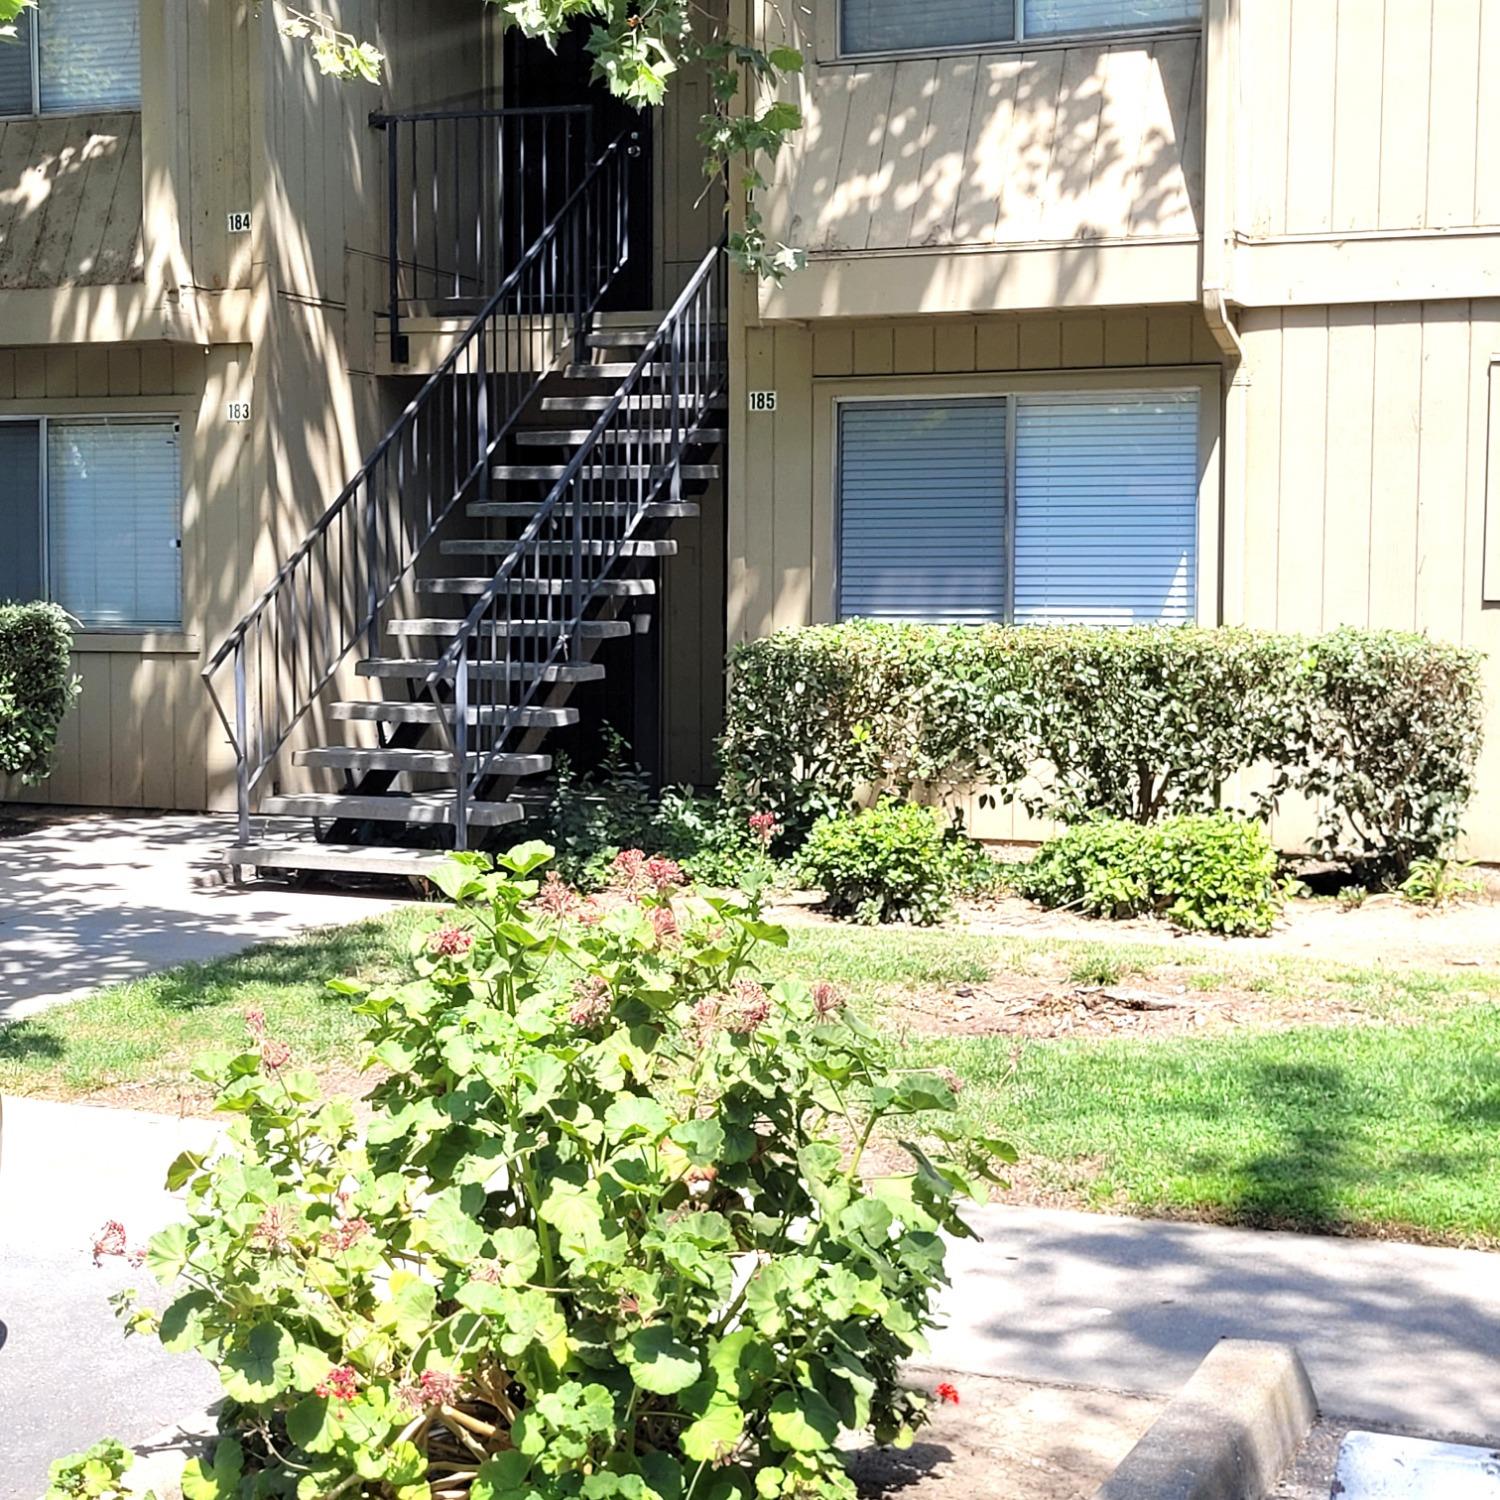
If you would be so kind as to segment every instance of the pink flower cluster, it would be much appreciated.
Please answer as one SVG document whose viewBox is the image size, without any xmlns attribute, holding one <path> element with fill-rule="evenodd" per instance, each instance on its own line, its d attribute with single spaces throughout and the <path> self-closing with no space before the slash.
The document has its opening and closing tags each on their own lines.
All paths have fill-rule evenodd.
<svg viewBox="0 0 1500 1500">
<path fill-rule="evenodd" d="M 651 893 L 667 895 L 687 884 L 684 872 L 676 862 L 659 855 L 648 857 L 639 848 L 620 851 L 613 863 L 613 884 L 631 895 Z"/>
<path fill-rule="evenodd" d="M 325 1248 L 337 1253 L 349 1250 L 370 1232 L 370 1225 L 362 1216 L 341 1221 L 321 1236 L 321 1242 Z"/>
<path fill-rule="evenodd" d="M 415 1383 L 405 1383 L 398 1387 L 397 1396 L 411 1411 L 423 1410 L 434 1406 L 451 1405 L 460 1393 L 460 1381 L 453 1376 L 441 1371 L 428 1370 L 423 1372 Z"/>
<path fill-rule="evenodd" d="M 821 1020 L 830 1021 L 844 1010 L 847 1002 L 843 994 L 833 985 L 826 981 L 818 981 L 812 987 L 811 996 L 814 1013 Z"/>
<path fill-rule="evenodd" d="M 293 1247 L 288 1223 L 281 1207 L 274 1205 L 267 1210 L 251 1232 L 251 1241 L 259 1248 L 273 1254 L 287 1254 Z"/>
<path fill-rule="evenodd" d="M 472 948 L 474 939 L 470 932 L 455 924 L 445 924 L 436 931 L 429 940 L 429 950 L 434 956 L 450 958 L 462 956 Z"/>
<path fill-rule="evenodd" d="M 315 1389 L 315 1393 L 321 1397 L 345 1402 L 352 1401 L 358 1393 L 357 1376 L 353 1368 L 347 1365 L 332 1368 L 326 1378 Z"/>
<path fill-rule="evenodd" d="M 92 1244 L 93 1263 L 98 1267 L 106 1257 L 124 1258 L 130 1265 L 138 1267 L 144 1262 L 145 1249 L 129 1247 L 124 1226 L 118 1221 L 109 1219 L 95 1235 Z"/>
<path fill-rule="evenodd" d="M 595 976 L 585 981 L 580 981 L 575 990 L 575 999 L 568 1013 L 569 1023 L 581 1029 L 589 1029 L 603 1022 L 611 1014 L 612 1004 L 608 984 L 602 977 Z"/>
<path fill-rule="evenodd" d="M 780 830 L 780 825 L 774 813 L 767 811 L 751 814 L 748 820 L 749 827 L 764 849 L 769 849 L 771 843 Z"/>
</svg>

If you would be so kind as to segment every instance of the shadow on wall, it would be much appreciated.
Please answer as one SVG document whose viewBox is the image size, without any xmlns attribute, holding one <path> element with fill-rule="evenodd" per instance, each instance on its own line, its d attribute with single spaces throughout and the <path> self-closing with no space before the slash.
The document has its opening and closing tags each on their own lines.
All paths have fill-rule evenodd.
<svg viewBox="0 0 1500 1500">
<path fill-rule="evenodd" d="M 143 281 L 141 116 L 137 113 L 98 114 L 14 119 L 0 123 L 0 259 L 0 290 L 120 284 Z"/>
</svg>

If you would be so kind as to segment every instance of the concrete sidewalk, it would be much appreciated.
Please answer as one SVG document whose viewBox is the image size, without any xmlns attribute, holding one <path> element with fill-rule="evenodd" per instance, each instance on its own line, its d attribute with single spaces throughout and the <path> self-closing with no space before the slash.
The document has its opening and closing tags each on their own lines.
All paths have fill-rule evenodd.
<svg viewBox="0 0 1500 1500">
<path fill-rule="evenodd" d="M 39 823 L 35 830 L 0 841 L 0 1021 L 12 1020 L 122 980 L 137 977 L 187 961 L 221 957 L 262 941 L 283 937 L 317 926 L 349 923 L 390 910 L 399 901 L 258 883 L 242 888 L 209 884 L 234 834 L 228 817 L 173 815 L 86 815 Z"/>
<path fill-rule="evenodd" d="M 152 1338 L 124 1338 L 107 1300 L 127 1284 L 142 1287 L 147 1301 L 161 1302 L 150 1275 L 113 1258 L 95 1268 L 89 1251 L 95 1234 L 107 1219 L 119 1219 L 136 1245 L 180 1215 L 180 1205 L 163 1188 L 166 1166 L 182 1149 L 206 1149 L 217 1137 L 217 1123 L 9 1097 L 4 1104 L 3 1160 L 0 1170 L 0 1500 L 30 1500 L 44 1491 L 49 1461 L 110 1435 L 135 1444 L 202 1410 L 222 1392 L 212 1368 L 195 1356 L 169 1356 Z"/>
<path fill-rule="evenodd" d="M 984 1240 L 958 1243 L 949 1256 L 954 1285 L 944 1300 L 949 1327 L 934 1337 L 931 1365 L 982 1374 L 1155 1394 L 1175 1394 L 1213 1344 L 1226 1337 L 1285 1341 L 1299 1348 L 1324 1412 L 1426 1432 L 1500 1440 L 1500 1254 L 996 1206 L 967 1216 Z"/>
</svg>

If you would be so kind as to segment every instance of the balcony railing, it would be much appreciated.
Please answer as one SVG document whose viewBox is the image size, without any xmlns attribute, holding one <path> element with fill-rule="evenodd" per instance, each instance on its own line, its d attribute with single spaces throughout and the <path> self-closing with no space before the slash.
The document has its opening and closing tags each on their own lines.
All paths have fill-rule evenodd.
<svg viewBox="0 0 1500 1500">
<path fill-rule="evenodd" d="M 387 306 L 392 360 L 404 363 L 407 356 L 402 324 L 414 312 L 473 312 L 516 265 L 571 196 L 594 161 L 593 112 L 587 105 L 524 109 L 433 110 L 370 116 L 370 124 L 383 132 L 385 147 Z M 531 310 L 544 314 L 556 309 L 540 306 Z"/>
</svg>

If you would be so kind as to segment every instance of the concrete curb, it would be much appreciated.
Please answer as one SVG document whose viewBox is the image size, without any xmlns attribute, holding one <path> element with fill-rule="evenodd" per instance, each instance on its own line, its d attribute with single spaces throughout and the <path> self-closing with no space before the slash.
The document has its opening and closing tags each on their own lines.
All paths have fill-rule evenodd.
<svg viewBox="0 0 1500 1500">
<path fill-rule="evenodd" d="M 1280 1478 L 1317 1418 L 1316 1398 L 1298 1354 L 1290 1345 L 1246 1340 L 1226 1340 L 1215 1347 L 1114 1473 L 1095 1493 L 1094 1500 L 1262 1500 Z"/>
</svg>

